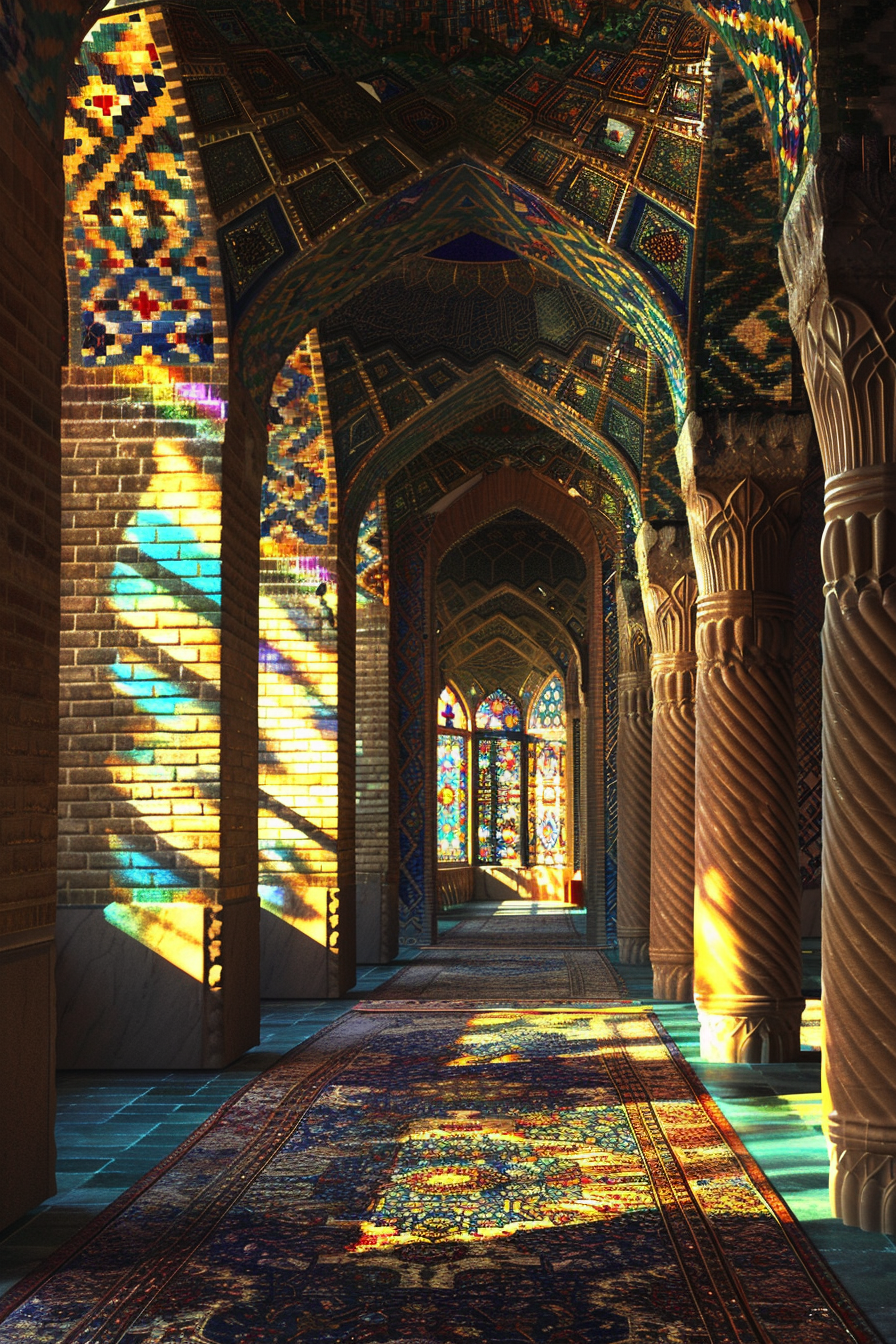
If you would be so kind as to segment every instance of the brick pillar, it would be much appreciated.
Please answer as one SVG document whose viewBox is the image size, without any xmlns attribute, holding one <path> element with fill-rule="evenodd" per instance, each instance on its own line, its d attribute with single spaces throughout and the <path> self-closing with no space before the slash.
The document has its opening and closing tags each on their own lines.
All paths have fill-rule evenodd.
<svg viewBox="0 0 896 1344">
<path fill-rule="evenodd" d="M 0 445 L 3 486 L 0 499 L 0 801 L 3 823 L 0 833 L 0 1069 L 4 1098 L 0 1113 L 0 1228 L 54 1192 L 54 1028 L 55 817 L 58 766 L 59 484 L 60 363 L 64 340 L 64 291 L 61 265 L 63 192 L 60 156 L 36 127 L 10 81 L 0 78 L 0 206 L 4 243 L 0 253 Z"/>
<path fill-rule="evenodd" d="M 259 822 L 262 996 L 273 998 L 336 997 L 354 984 L 354 808 L 355 740 L 354 717 L 354 557 L 339 521 L 329 419 L 316 335 L 312 332 L 289 357 L 272 390 L 266 473 L 261 500 L 261 583 L 259 667 Z"/>
<path fill-rule="evenodd" d="M 70 369 L 65 390 L 61 786 L 60 792 L 59 1057 L 65 1067 L 221 1067 L 257 1041 L 258 989 L 255 701 L 259 423 L 239 395 L 227 419 L 226 386 L 191 380 L 192 369 Z"/>
</svg>

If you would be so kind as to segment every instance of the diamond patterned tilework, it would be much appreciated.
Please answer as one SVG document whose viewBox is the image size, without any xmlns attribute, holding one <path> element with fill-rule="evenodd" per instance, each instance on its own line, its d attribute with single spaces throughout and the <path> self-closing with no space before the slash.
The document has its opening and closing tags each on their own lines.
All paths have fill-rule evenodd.
<svg viewBox="0 0 896 1344">
<path fill-rule="evenodd" d="M 520 176 L 541 186 L 546 186 L 554 180 L 569 160 L 560 148 L 541 139 L 533 138 L 524 143 L 507 162 L 506 170 L 513 175 Z"/>
<path fill-rule="evenodd" d="M 663 51 L 668 49 L 677 30 L 682 17 L 680 11 L 657 7 L 649 11 L 648 16 L 639 35 L 639 46 L 641 45 Z"/>
<path fill-rule="evenodd" d="M 375 388 L 403 376 L 403 372 L 394 358 L 391 354 L 386 353 L 365 365 L 365 371 Z"/>
<path fill-rule="evenodd" d="M 467 133 L 479 140 L 496 152 L 503 150 L 524 128 L 528 123 L 530 118 L 528 112 L 496 102 L 492 103 L 475 105 L 464 114 L 464 128 Z"/>
<path fill-rule="evenodd" d="M 626 453 L 635 466 L 640 470 L 643 452 L 643 432 L 641 422 L 611 398 L 604 413 L 603 429 Z"/>
<path fill-rule="evenodd" d="M 267 111 L 295 98 L 300 86 L 294 71 L 278 56 L 271 52 L 262 52 L 235 60 L 234 68 L 241 82 L 259 111 Z"/>
<path fill-rule="evenodd" d="M 231 318 L 235 321 L 254 296 L 257 288 L 274 268 L 282 264 L 297 252 L 297 243 L 278 199 L 271 196 L 219 230 L 220 247 L 228 282 L 228 295 Z"/>
<path fill-rule="evenodd" d="M 612 362 L 609 382 L 609 386 L 636 406 L 643 407 L 645 403 L 647 375 L 646 365 L 623 357 L 619 357 Z"/>
<path fill-rule="evenodd" d="M 533 110 L 537 108 L 553 95 L 557 94 L 562 88 L 555 75 L 543 70 L 531 69 L 507 87 L 503 96 Z"/>
<path fill-rule="evenodd" d="M 686 516 L 680 488 L 680 479 L 675 454 L 675 449 L 678 435 L 672 410 L 667 382 L 659 362 L 649 355 L 648 384 L 651 391 L 646 401 L 645 445 L 642 475 L 642 507 L 644 517 L 655 524 L 665 519 L 685 522 Z"/>
<path fill-rule="evenodd" d="M 413 145 L 425 153 L 443 145 L 457 130 L 457 122 L 451 112 L 424 98 L 416 98 L 393 110 L 390 114 L 392 122 L 398 132 Z"/>
<path fill-rule="evenodd" d="M 252 136 L 241 135 L 202 147 L 200 153 L 209 197 L 215 213 L 221 216 L 247 197 L 270 184 L 268 170 Z"/>
<path fill-rule="evenodd" d="M 662 60 L 631 55 L 626 61 L 614 79 L 612 87 L 612 96 L 622 101 L 646 106 L 651 100 L 653 91 L 662 70 Z"/>
<path fill-rule="evenodd" d="M 692 79 L 673 77 L 665 96 L 662 109 L 667 115 L 696 120 L 700 119 L 703 113 L 704 89 L 702 81 Z"/>
<path fill-rule="evenodd" d="M 175 112 L 148 24 L 142 14 L 101 18 L 84 43 L 72 73 L 65 129 L 64 160 L 67 202 L 72 329 L 71 358 L 88 366 L 150 362 L 169 364 L 211 363 L 214 359 L 208 250 L 177 127 Z"/>
<path fill-rule="evenodd" d="M 241 105 L 228 81 L 222 78 L 184 80 L 183 86 L 194 126 L 197 130 L 207 130 L 242 119 L 245 115 Z"/>
<path fill-rule="evenodd" d="M 371 191 L 378 193 L 393 185 L 415 171 L 414 165 L 389 142 L 381 139 L 376 139 L 349 157 L 348 163 Z"/>
<path fill-rule="evenodd" d="M 281 53 L 286 62 L 297 78 L 303 83 L 333 74 L 332 67 L 322 54 L 311 44 L 304 44 L 293 49 L 288 50 Z"/>
<path fill-rule="evenodd" d="M 573 87 L 565 86 L 552 96 L 539 108 L 538 117 L 546 126 L 570 136 L 574 136 L 586 120 L 593 115 L 597 104 L 594 98 Z"/>
<path fill-rule="evenodd" d="M 452 385 L 458 381 L 458 374 L 447 365 L 442 362 L 418 373 L 418 380 L 432 397 L 438 397 Z"/>
<path fill-rule="evenodd" d="M 312 236 L 322 233 L 363 204 L 363 198 L 336 164 L 331 164 L 318 172 L 311 174 L 290 188 L 290 195 L 305 227 Z"/>
<path fill-rule="evenodd" d="M 733 63 L 726 63 L 719 75 L 720 121 L 712 140 L 705 203 L 703 288 L 696 358 L 699 405 L 748 404 L 757 400 L 790 400 L 793 385 L 792 336 L 788 319 L 788 302 L 775 251 L 780 197 L 764 140 L 762 119 L 751 90 Z"/>
<path fill-rule="evenodd" d="M 201 15 L 193 9 L 171 6 L 166 11 L 166 20 L 169 30 L 179 52 L 187 59 L 212 59 L 218 56 L 218 37 Z"/>
<path fill-rule="evenodd" d="M 558 194 L 564 204 L 581 216 L 599 232 L 603 234 L 608 232 L 621 191 L 619 184 L 598 170 L 579 165 Z"/>
<path fill-rule="evenodd" d="M 357 81 L 359 87 L 382 104 L 404 96 L 413 91 L 414 86 L 411 82 L 392 71 L 386 70 L 378 70 L 371 73 L 360 76 Z"/>
<path fill-rule="evenodd" d="M 356 553 L 356 576 L 359 601 L 363 602 L 366 598 L 374 597 L 388 604 L 388 558 L 386 552 L 386 507 L 384 493 L 380 493 L 372 502 L 360 523 Z"/>
<path fill-rule="evenodd" d="M 257 38 L 236 9 L 221 9 L 207 11 L 207 17 L 219 36 L 226 43 L 232 45 L 257 45 Z"/>
<path fill-rule="evenodd" d="M 334 436 L 334 446 L 338 477 L 342 480 L 349 474 L 358 461 L 366 455 L 382 438 L 383 432 L 377 419 L 369 407 L 337 431 Z"/>
<path fill-rule="evenodd" d="M 320 408 L 320 391 L 317 386 L 307 339 L 298 347 L 275 380 L 270 399 L 268 458 L 262 489 L 261 520 L 262 549 L 265 554 L 289 554 L 296 543 L 326 545 L 328 541 L 329 513 L 327 454 Z"/>
<path fill-rule="evenodd" d="M 641 179 L 692 208 L 696 203 L 701 157 L 701 148 L 698 142 L 666 131 L 657 131 L 652 138 L 639 173 Z"/>
<path fill-rule="evenodd" d="M 604 50 L 598 47 L 589 52 L 575 72 L 576 78 L 603 90 L 609 86 L 625 62 L 625 57 L 619 52 Z"/>
<path fill-rule="evenodd" d="M 642 197 L 637 197 L 620 236 L 620 243 L 651 271 L 667 293 L 674 298 L 677 308 L 683 312 L 687 305 L 692 249 L 693 233 L 681 220 Z"/>
<path fill-rule="evenodd" d="M 339 78 L 317 80 L 304 91 L 304 99 L 310 109 L 327 130 L 341 142 L 353 139 L 377 126 L 381 119 L 379 105 L 359 89 L 355 83 Z"/>
<path fill-rule="evenodd" d="M 367 400 L 367 393 L 363 382 L 356 370 L 352 369 L 328 381 L 328 398 L 330 411 L 335 421 L 340 421 L 353 410 Z"/>
<path fill-rule="evenodd" d="M 692 18 L 686 21 L 672 47 L 672 54 L 674 58 L 691 62 L 702 61 L 706 56 L 709 40 L 709 34 L 704 25 L 697 19 Z M 700 11 L 705 12 L 702 6 Z"/>
<path fill-rule="evenodd" d="M 610 115 L 604 115 L 599 118 L 584 140 L 584 148 L 603 155 L 613 162 L 625 163 L 639 138 L 641 127 L 636 123 L 631 123 Z"/>
<path fill-rule="evenodd" d="M 307 165 L 319 157 L 325 151 L 321 140 L 301 117 L 293 117 L 266 128 L 264 132 L 265 139 L 278 167 L 282 172 L 289 173 Z"/>
<path fill-rule="evenodd" d="M 386 417 L 391 430 L 399 424 L 425 405 L 424 399 L 411 383 L 403 382 L 382 392 L 380 396 L 380 404 Z"/>
</svg>

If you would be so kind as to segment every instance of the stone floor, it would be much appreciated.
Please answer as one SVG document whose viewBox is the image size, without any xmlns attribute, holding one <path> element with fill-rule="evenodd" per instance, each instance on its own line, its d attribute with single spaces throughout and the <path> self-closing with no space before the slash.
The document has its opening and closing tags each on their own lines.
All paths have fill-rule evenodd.
<svg viewBox="0 0 896 1344">
<path fill-rule="evenodd" d="M 357 997 L 378 987 L 399 969 L 396 963 L 386 967 L 360 967 L 357 987 L 346 1000 L 264 1002 L 260 1045 L 221 1072 L 96 1072 L 60 1073 L 58 1081 L 58 1193 L 10 1227 L 0 1241 L 0 1292 L 5 1291 L 162 1159 L 235 1092 L 285 1052 L 347 1011 Z M 846 1228 L 830 1217 L 827 1200 L 827 1155 L 821 1127 L 819 1056 L 807 1053 L 798 1064 L 772 1066 L 709 1065 L 699 1060 L 697 1019 L 693 1005 L 655 1005 L 663 1023 L 753 1155 L 800 1220 L 803 1227 L 888 1344 L 896 1344 L 896 1244 L 893 1239 Z M 619 966 L 633 999 L 652 1002 L 650 968 Z M 805 944 L 805 992 L 817 998 L 821 956 L 817 941 Z"/>
</svg>

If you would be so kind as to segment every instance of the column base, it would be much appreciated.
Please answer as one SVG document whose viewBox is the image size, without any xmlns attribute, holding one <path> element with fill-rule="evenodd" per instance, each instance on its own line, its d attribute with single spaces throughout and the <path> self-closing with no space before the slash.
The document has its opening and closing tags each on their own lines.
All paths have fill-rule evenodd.
<svg viewBox="0 0 896 1344">
<path fill-rule="evenodd" d="M 830 1171 L 830 1201 L 832 1214 L 848 1226 L 892 1236 L 896 1233 L 896 1152 L 886 1153 L 867 1151 L 860 1147 L 844 1148 L 836 1144 L 831 1146 Z"/>
<path fill-rule="evenodd" d="M 649 936 L 645 933 L 632 935 L 618 934 L 618 951 L 620 963 L 628 965 L 641 965 L 649 963 Z"/>
<path fill-rule="evenodd" d="M 805 1003 L 803 999 L 774 1000 L 755 997 L 733 997 L 728 998 L 696 999 L 700 1024 L 700 1057 L 706 1061 L 760 1064 L 797 1061 L 800 1054 L 800 1022 Z"/>
<path fill-rule="evenodd" d="M 653 962 L 653 996 L 657 999 L 676 1002 L 691 1002 L 693 998 L 693 965 L 688 963 L 673 963 L 665 964 Z"/>
</svg>

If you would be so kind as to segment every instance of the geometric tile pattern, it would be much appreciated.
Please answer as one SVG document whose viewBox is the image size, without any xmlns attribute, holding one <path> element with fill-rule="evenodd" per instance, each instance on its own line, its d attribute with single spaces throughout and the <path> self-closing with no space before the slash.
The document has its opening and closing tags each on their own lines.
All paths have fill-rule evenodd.
<svg viewBox="0 0 896 1344">
<path fill-rule="evenodd" d="M 690 207 L 696 203 L 701 156 L 701 147 L 698 141 L 672 134 L 666 131 L 659 131 L 653 137 L 639 172 L 639 177 Z"/>
<path fill-rule="evenodd" d="M 716 96 L 720 105 L 719 124 L 712 143 L 703 229 L 705 254 L 695 363 L 698 381 L 698 404 L 723 406 L 773 400 L 788 401 L 792 394 L 792 335 L 788 318 L 788 301 L 774 245 L 778 230 L 779 196 L 763 135 L 762 119 L 751 90 L 734 64 L 726 61 L 719 71 Z"/>
<path fill-rule="evenodd" d="M 323 232 L 362 204 L 364 199 L 336 164 L 329 164 L 325 168 L 302 179 L 290 188 L 290 196 L 308 232 L 313 236 Z"/>
<path fill-rule="evenodd" d="M 693 241 L 693 231 L 681 220 L 643 197 L 636 197 L 620 236 L 620 244 L 648 269 L 669 297 L 673 297 L 677 311 L 685 311 L 687 306 Z"/>
<path fill-rule="evenodd" d="M 819 135 L 812 49 L 803 21 L 795 7 L 784 0 L 715 0 L 698 8 L 732 52 L 743 75 L 751 85 L 771 131 L 775 159 L 779 166 L 779 192 L 784 203 L 789 200 L 809 155 L 817 152 Z M 752 21 L 744 23 L 745 13 Z"/>
<path fill-rule="evenodd" d="M 218 141 L 199 150 L 209 197 L 216 214 L 221 216 L 244 198 L 271 184 L 266 166 L 253 138 L 247 135 L 241 135 L 229 139 Z"/>
<path fill-rule="evenodd" d="M 328 545 L 330 517 L 329 465 L 320 404 L 321 394 L 316 382 L 309 344 L 307 338 L 290 357 L 275 381 L 270 400 L 268 458 L 262 487 L 261 520 L 262 549 L 265 555 L 293 554 L 296 543 L 324 546 Z"/>
<path fill-rule="evenodd" d="M 360 603 L 372 596 L 383 602 L 388 602 L 388 561 L 386 539 L 386 506 L 385 493 L 381 491 L 373 501 L 361 520 L 357 541 L 356 562 L 357 597 Z"/>
<path fill-rule="evenodd" d="M 179 135 L 173 106 L 148 24 L 142 14 L 102 18 L 86 39 L 72 73 L 65 128 L 64 161 L 70 237 L 74 246 L 69 258 L 72 305 L 72 360 L 88 366 L 135 363 L 192 364 L 214 361 L 208 250 Z"/>
</svg>

